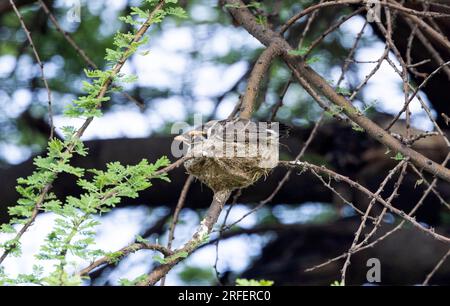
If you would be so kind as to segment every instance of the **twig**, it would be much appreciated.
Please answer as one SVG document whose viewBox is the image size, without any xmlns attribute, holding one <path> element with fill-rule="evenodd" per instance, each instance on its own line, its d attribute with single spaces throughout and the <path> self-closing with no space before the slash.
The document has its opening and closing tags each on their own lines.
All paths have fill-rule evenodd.
<svg viewBox="0 0 450 306">
<path fill-rule="evenodd" d="M 223 208 L 231 193 L 230 189 L 229 190 L 215 191 L 212 202 L 206 214 L 199 227 L 190 240 L 181 248 L 175 251 L 173 255 L 182 254 L 182 256 L 177 256 L 169 260 L 169 262 L 162 264 L 154 269 L 143 282 L 138 285 L 145 286 L 153 285 L 163 277 L 177 264 L 187 256 L 188 256 L 202 244 L 206 237 L 211 233 L 212 229 L 218 218 Z"/>
<path fill-rule="evenodd" d="M 430 280 L 433 276 L 443 264 L 445 261 L 450 255 L 450 248 L 447 252 L 440 260 L 433 269 L 426 277 L 423 283 L 421 284 L 424 286 L 428 285 Z"/>
<path fill-rule="evenodd" d="M 49 119 L 50 127 L 50 132 L 49 139 L 52 139 L 54 134 L 53 112 L 52 108 L 52 104 L 51 91 L 44 73 L 44 66 L 36 49 L 29 30 L 28 29 L 25 24 L 23 17 L 17 8 L 13 0 L 9 0 L 12 7 L 20 22 L 21 26 L 25 33 L 28 41 L 33 51 L 34 56 L 39 66 L 41 73 L 41 77 L 47 92 L 48 104 Z"/>
<path fill-rule="evenodd" d="M 410 103 L 417 95 L 420 90 L 421 89 L 426 85 L 428 81 L 442 69 L 447 66 L 450 65 L 450 61 L 447 61 L 436 69 L 425 78 L 420 85 L 416 88 L 402 108 L 399 113 L 397 113 L 395 117 L 392 120 L 387 126 L 387 127 L 384 129 L 389 130 L 400 117 L 402 113 L 406 111 L 406 109 Z"/>
<path fill-rule="evenodd" d="M 32 211 L 30 218 L 24 224 L 20 231 L 16 235 L 14 239 L 16 241 L 20 239 L 26 231 L 33 223 L 48 193 L 52 186 L 52 181 L 43 188 L 39 196 L 39 199 Z M 102 85 L 98 95 L 96 98 L 100 100 L 106 95 L 108 89 L 112 83 L 113 78 L 118 74 L 128 58 L 127 56 L 123 56 L 113 67 L 111 70 L 110 76 L 106 79 Z M 150 26 L 155 13 L 164 5 L 165 1 L 160 1 L 155 7 L 153 11 L 148 18 L 136 33 L 132 42 L 135 43 L 141 40 L 143 36 Z M 74 135 L 74 139 L 80 139 L 93 120 L 93 117 L 88 117 Z M 0 265 L 11 251 L 11 248 L 7 248 L 0 257 Z M 76 146 L 76 142 L 73 142 L 66 148 L 65 153 L 72 153 Z M 155 176 L 165 169 L 172 169 L 180 166 L 173 164 L 159 171 L 155 172 Z M 130 48 L 123 54 L 128 54 Z M 56 174 L 54 179 L 56 179 Z"/>
<path fill-rule="evenodd" d="M 368 206 L 365 213 L 362 218 L 360 225 L 355 233 L 353 241 L 349 250 L 347 254 L 346 259 L 342 268 L 341 273 L 341 283 L 345 285 L 346 277 L 346 273 L 347 269 L 350 264 L 351 255 L 351 251 L 355 249 L 357 246 L 359 238 L 364 228 L 365 228 L 366 222 L 373 207 L 376 201 L 376 197 L 379 197 L 381 193 L 384 189 L 386 185 L 397 171 L 402 167 L 405 162 L 406 161 L 402 161 L 396 165 L 388 174 L 385 178 L 380 185 L 378 189 L 374 194 L 374 196 Z M 310 170 L 313 171 L 315 170 Z"/>
<path fill-rule="evenodd" d="M 175 209 L 170 227 L 167 246 L 167 249 L 171 250 L 172 244 L 174 238 L 174 234 L 175 230 L 182 207 L 183 208 L 186 198 L 188 192 L 192 182 L 193 182 L 195 176 L 189 175 L 183 187 L 179 198 Z M 165 282 L 165 278 L 164 276 L 161 280 L 161 286 L 164 286 Z"/>
<path fill-rule="evenodd" d="M 331 6 L 346 5 L 364 3 L 364 0 L 336 0 L 334 1 L 328 1 L 311 6 L 296 14 L 289 19 L 280 29 L 280 34 L 282 34 L 290 28 L 296 21 L 305 16 L 311 13 L 316 10 Z M 407 15 L 419 16 L 434 17 L 449 17 L 450 15 L 433 12 L 428 12 L 418 11 L 400 6 L 396 4 L 390 3 L 380 3 L 381 5 L 389 7 L 399 11 Z"/>
<path fill-rule="evenodd" d="M 219 232 L 218 236 L 215 240 L 215 244 L 216 252 L 215 261 L 213 266 L 216 276 L 217 280 L 220 285 L 222 285 L 220 278 L 220 274 L 218 270 L 219 252 L 219 243 L 222 236 L 225 230 L 226 223 L 228 219 L 230 213 L 232 209 L 237 202 L 238 198 L 240 197 L 242 193 L 242 189 L 238 189 L 233 197 L 233 199 L 229 206 L 227 210 L 223 221 L 219 230 Z"/>
<path fill-rule="evenodd" d="M 282 57 L 293 71 L 297 80 L 305 89 L 313 87 L 319 89 L 323 95 L 329 99 L 333 104 L 341 108 L 347 117 L 364 129 L 371 136 L 394 151 L 409 157 L 416 165 L 437 176 L 449 182 L 450 182 L 450 170 L 442 166 L 409 147 L 406 147 L 353 106 L 345 97 L 339 94 L 315 71 L 303 61 L 299 57 L 290 55 L 289 52 L 293 48 L 280 35 L 263 25 L 259 24 L 251 12 L 246 7 L 242 5 L 242 1 L 236 0 L 225 0 L 225 3 L 233 5 L 228 9 L 235 19 L 254 36 L 264 44 L 268 46 L 274 43 L 279 44 L 280 48 L 284 50 Z"/>
<path fill-rule="evenodd" d="M 68 32 L 64 31 L 63 29 L 57 20 L 43 0 L 39 0 L 39 4 L 40 4 L 44 11 L 48 16 L 50 20 L 54 25 L 58 32 L 60 32 L 66 40 L 75 50 L 86 63 L 91 67 L 98 70 L 98 67 L 82 48 L 78 45 Z M 122 91 L 122 95 L 137 105 L 140 109 L 144 109 L 144 104 L 140 101 L 126 93 Z"/>
<path fill-rule="evenodd" d="M 258 205 L 253 208 L 248 212 L 244 214 L 244 215 L 234 222 L 226 226 L 223 231 L 228 230 L 251 214 L 255 212 L 271 201 L 281 189 L 284 185 L 289 179 L 294 169 L 289 169 L 273 191 L 268 197 L 258 203 Z M 298 161 L 302 158 L 310 144 L 314 138 L 318 130 L 318 129 L 322 122 L 324 117 L 324 113 L 322 113 L 321 116 L 316 123 L 304 145 L 299 153 L 293 161 Z"/>
<path fill-rule="evenodd" d="M 405 220 L 402 220 L 396 227 L 386 233 L 369 244 L 360 247 L 352 251 L 353 254 L 374 246 L 385 239 L 390 236 L 397 231 L 401 229 L 406 222 Z M 434 179 L 423 194 L 422 196 L 413 208 L 408 214 L 411 218 L 415 213 L 421 206 L 424 202 L 424 201 L 431 191 L 435 186 L 438 178 L 434 178 Z M 320 264 L 314 266 L 305 270 L 305 272 L 310 272 L 317 269 L 321 268 L 331 263 L 343 258 L 347 255 L 347 252 L 328 260 Z M 450 158 L 450 152 L 446 157 L 442 164 L 444 167 Z"/>
<path fill-rule="evenodd" d="M 404 219 L 420 230 L 430 235 L 437 240 L 445 242 L 450 244 L 450 238 L 446 237 L 435 232 L 433 228 L 428 229 L 423 226 L 413 218 L 408 215 L 404 212 L 394 207 L 379 196 L 373 193 L 365 187 L 347 177 L 337 173 L 323 166 L 318 166 L 310 163 L 297 161 L 296 163 L 290 162 L 280 162 L 280 164 L 290 167 L 300 167 L 301 169 L 312 170 L 331 176 L 335 179 L 339 181 L 344 181 L 352 187 L 364 193 L 370 197 L 375 199 L 393 213 Z"/>
<path fill-rule="evenodd" d="M 153 244 L 145 243 L 139 242 L 141 243 L 134 243 L 119 250 L 113 253 L 116 254 L 120 254 L 120 256 L 113 259 L 118 260 L 125 257 L 130 254 L 135 252 L 139 250 L 151 250 L 160 252 L 166 256 L 170 256 L 174 253 L 169 249 L 165 247 L 158 244 Z M 77 275 L 82 276 L 87 276 L 90 272 L 99 267 L 105 264 L 111 263 L 111 257 L 105 256 L 93 262 L 88 266 L 78 272 L 77 271 Z"/>
</svg>

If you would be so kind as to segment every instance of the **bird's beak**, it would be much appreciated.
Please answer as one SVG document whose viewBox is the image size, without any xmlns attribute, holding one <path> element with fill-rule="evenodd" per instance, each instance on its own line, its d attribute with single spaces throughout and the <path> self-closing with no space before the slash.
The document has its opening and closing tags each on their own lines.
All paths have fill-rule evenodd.
<svg viewBox="0 0 450 306">
<path fill-rule="evenodd" d="M 177 141 L 183 142 L 185 139 L 183 135 L 178 135 L 173 139 Z"/>
<path fill-rule="evenodd" d="M 203 131 L 194 130 L 187 133 L 187 134 L 192 137 L 201 136 L 205 135 L 207 134 Z"/>
</svg>

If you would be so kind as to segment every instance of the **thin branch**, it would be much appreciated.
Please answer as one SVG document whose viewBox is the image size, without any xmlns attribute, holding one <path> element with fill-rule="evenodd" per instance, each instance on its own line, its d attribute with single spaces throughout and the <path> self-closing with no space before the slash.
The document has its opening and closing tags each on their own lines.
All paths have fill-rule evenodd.
<svg viewBox="0 0 450 306">
<path fill-rule="evenodd" d="M 218 236 L 215 240 L 216 255 L 213 267 L 216 275 L 217 280 L 220 285 L 222 285 L 220 278 L 220 274 L 218 270 L 219 252 L 219 243 L 225 230 L 226 223 L 228 219 L 230 213 L 232 209 L 237 202 L 242 193 L 242 189 L 238 189 L 233 197 L 233 199 L 229 206 L 227 210 L 223 221 L 219 230 L 219 232 Z"/>
<path fill-rule="evenodd" d="M 415 227 L 424 232 L 428 234 L 437 240 L 445 242 L 450 244 L 450 238 L 446 237 L 435 232 L 433 228 L 426 228 L 418 222 L 413 218 L 406 214 L 405 212 L 394 207 L 390 204 L 385 201 L 382 197 L 373 193 L 365 187 L 345 176 L 337 173 L 323 166 L 318 166 L 310 163 L 297 161 L 296 163 L 290 162 L 280 162 L 280 164 L 290 167 L 298 167 L 302 169 L 309 170 L 313 170 L 330 176 L 339 181 L 343 181 L 372 198 L 375 198 L 378 202 L 384 206 L 391 212 L 395 214 L 409 222 Z"/>
<path fill-rule="evenodd" d="M 145 243 L 139 242 L 141 243 L 134 243 L 119 250 L 113 253 L 121 256 L 113 258 L 115 261 L 119 260 L 125 257 L 130 254 L 140 250 L 151 250 L 160 252 L 166 256 L 170 256 L 174 253 L 169 249 L 165 247 L 158 244 L 153 244 Z M 79 276 L 86 276 L 95 269 L 103 265 L 112 263 L 111 257 L 105 256 L 93 262 L 88 266 L 76 273 Z"/>
<path fill-rule="evenodd" d="M 49 118 L 50 128 L 50 133 L 49 138 L 52 139 L 54 134 L 53 112 L 52 107 L 52 100 L 51 95 L 52 97 L 51 91 L 44 73 L 44 66 L 36 49 L 33 41 L 31 35 L 31 33 L 26 26 L 23 17 L 16 6 L 13 0 L 9 0 L 12 7 L 19 20 L 20 24 L 26 35 L 28 41 L 33 51 L 34 56 L 39 66 L 41 73 L 41 77 L 43 81 L 47 93 L 48 105 Z"/>
<path fill-rule="evenodd" d="M 60 32 L 68 43 L 69 43 L 85 62 L 91 67 L 95 69 L 99 68 L 87 54 L 75 41 L 68 32 L 64 31 L 54 15 L 53 15 L 48 7 L 43 0 L 39 0 L 39 3 L 44 11 L 48 16 L 50 20 L 54 25 L 58 32 Z M 126 98 L 136 104 L 140 109 L 144 109 L 144 104 L 128 94 L 129 93 L 122 92 L 121 94 Z"/>
<path fill-rule="evenodd" d="M 428 285 L 430 280 L 433 276 L 444 263 L 446 260 L 450 255 L 450 248 L 447 252 L 440 260 L 433 269 L 426 277 L 423 283 L 421 284 L 425 286 Z"/>
<path fill-rule="evenodd" d="M 271 202 L 276 195 L 281 189 L 284 185 L 289 179 L 294 169 L 289 169 L 273 191 L 268 197 L 258 203 L 258 205 L 253 208 L 233 223 L 227 225 L 224 229 L 224 231 L 228 230 L 240 222 L 248 216 L 253 213 L 260 209 L 268 203 Z M 322 113 L 321 116 L 316 123 L 304 145 L 299 153 L 293 161 L 298 161 L 302 158 L 306 151 L 309 146 L 316 135 L 319 128 L 322 122 L 324 117 L 324 113 Z"/>
<path fill-rule="evenodd" d="M 52 182 L 57 178 L 55 174 L 55 178 L 43 188 L 39 196 L 39 199 L 32 211 L 30 218 L 25 223 L 21 229 L 16 235 L 14 239 L 16 242 L 20 239 L 29 227 L 33 224 L 38 213 L 48 193 L 52 186 Z M 114 77 L 118 74 L 128 58 L 127 54 L 128 54 L 132 47 L 128 47 L 121 59 L 115 64 L 111 70 L 110 76 L 103 83 L 96 98 L 100 100 L 105 96 L 111 84 Z M 135 43 L 141 40 L 144 35 L 151 25 L 151 21 L 156 13 L 164 5 L 165 1 L 160 1 L 156 6 L 148 18 L 135 34 L 132 43 Z M 80 139 L 95 117 L 88 117 L 74 135 L 74 139 Z M 13 249 L 9 248 L 4 250 L 3 254 L 0 257 L 0 265 L 12 250 Z M 76 146 L 76 142 L 72 142 L 66 149 L 64 153 L 72 153 Z M 172 169 L 180 166 L 172 164 L 164 169 Z M 165 170 L 163 169 L 155 173 L 155 176 L 159 174 L 158 172 Z M 13 6 L 15 4 L 10 0 Z"/>
<path fill-rule="evenodd" d="M 154 269 L 148 276 L 147 279 L 139 284 L 141 286 L 148 286 L 153 285 L 159 281 L 163 277 L 177 264 L 194 251 L 202 244 L 204 240 L 211 232 L 226 202 L 231 194 L 231 190 L 224 190 L 220 191 L 215 191 L 212 202 L 203 219 L 199 227 L 189 241 L 182 247 L 174 252 L 174 255 L 183 254 L 179 256 L 175 256 L 166 263 L 162 264 Z"/>
<path fill-rule="evenodd" d="M 410 103 L 417 95 L 420 90 L 426 85 L 428 81 L 442 69 L 447 66 L 450 65 L 450 61 L 447 61 L 441 65 L 426 77 L 422 82 L 414 91 L 409 98 L 400 111 L 392 120 L 387 126 L 387 127 L 384 129 L 389 130 L 400 117 L 402 113 L 406 111 L 406 109 Z"/>
<path fill-rule="evenodd" d="M 167 249 L 171 250 L 172 246 L 172 243 L 175 237 L 174 236 L 175 230 L 179 217 L 179 215 L 185 203 L 186 198 L 188 192 L 191 185 L 194 180 L 194 176 L 193 175 L 189 175 L 183 187 L 179 198 L 175 209 L 169 231 L 167 246 Z M 161 280 L 161 286 L 164 286 L 165 282 L 165 278 L 164 276 Z"/>
<path fill-rule="evenodd" d="M 265 45 L 278 44 L 284 52 L 282 56 L 294 73 L 297 80 L 304 88 L 311 87 L 317 88 L 335 105 L 341 108 L 344 113 L 355 123 L 364 129 L 371 136 L 394 151 L 409 157 L 411 161 L 428 172 L 450 182 L 450 170 L 442 166 L 414 150 L 401 143 L 363 114 L 356 108 L 343 96 L 339 94 L 329 85 L 327 81 L 316 72 L 299 57 L 290 55 L 289 51 L 293 50 L 291 46 L 278 34 L 265 26 L 258 23 L 253 14 L 238 0 L 225 0 L 224 2 L 231 5 L 228 9 L 235 19 L 252 35 Z"/>
<path fill-rule="evenodd" d="M 356 249 L 361 234 L 366 225 L 366 222 L 373 207 L 376 201 L 376 197 L 379 197 L 381 193 L 384 189 L 386 185 L 394 175 L 406 162 L 403 160 L 394 167 L 383 180 L 378 189 L 374 194 L 374 196 L 368 206 L 360 224 L 360 225 L 355 233 L 354 238 L 341 271 L 341 283 L 345 285 L 346 277 L 346 273 L 347 269 L 350 264 L 351 255 L 352 255 L 351 251 Z M 313 171 L 315 170 L 310 170 Z"/>
<path fill-rule="evenodd" d="M 353 254 L 375 246 L 375 245 L 384 240 L 391 235 L 401 229 L 406 222 L 405 220 L 402 220 L 397 226 L 392 229 L 369 244 L 360 247 L 352 251 Z M 437 178 L 434 179 L 425 191 L 422 196 L 413 208 L 408 214 L 411 218 L 415 213 L 422 205 L 427 197 L 435 186 L 437 182 Z M 347 256 L 347 251 L 339 256 L 330 259 L 320 264 L 314 266 L 305 270 L 305 272 L 310 272 L 317 269 L 321 268 L 331 263 L 341 259 Z M 444 167 L 450 158 L 450 153 L 449 153 L 442 164 Z"/>
<path fill-rule="evenodd" d="M 337 0 L 333 1 L 328 1 L 311 6 L 301 11 L 290 18 L 280 29 L 279 33 L 282 34 L 285 32 L 298 20 L 307 15 L 310 14 L 316 10 L 321 9 L 326 7 L 343 5 L 341 6 L 347 6 L 351 4 L 365 4 L 365 1 L 361 0 Z M 407 15 L 433 17 L 437 18 L 442 17 L 449 17 L 449 14 L 445 14 L 434 12 L 430 12 L 418 11 L 411 9 L 392 3 L 379 3 L 382 5 L 399 11 Z"/>
</svg>

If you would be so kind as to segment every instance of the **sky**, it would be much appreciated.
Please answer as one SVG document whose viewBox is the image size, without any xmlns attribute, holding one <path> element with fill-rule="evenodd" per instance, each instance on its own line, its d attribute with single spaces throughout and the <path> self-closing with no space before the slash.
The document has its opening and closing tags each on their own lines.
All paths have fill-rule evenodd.
<svg viewBox="0 0 450 306">
<path fill-rule="evenodd" d="M 183 75 L 189 73 L 193 81 L 190 85 L 196 95 L 192 105 L 196 112 L 206 115 L 210 114 L 214 106 L 213 97 L 225 92 L 246 72 L 247 64 L 242 60 L 230 65 L 216 65 L 207 59 L 215 55 L 227 54 L 231 48 L 254 48 L 262 46 L 257 40 L 242 30 L 230 27 L 222 27 L 211 39 L 207 25 L 199 25 L 194 28 L 168 23 L 163 28 L 163 32 L 142 49 L 150 51 L 148 55 L 136 54 L 122 71 L 137 74 L 140 86 L 150 86 L 161 89 L 182 87 Z M 142 112 L 135 106 L 118 107 L 99 118 L 95 119 L 86 132 L 82 139 L 129 137 L 147 137 L 167 121 L 181 121 L 185 118 L 187 103 L 182 95 L 155 100 L 147 111 Z M 161 213 L 141 207 L 131 208 L 119 208 L 102 218 L 98 231 L 98 244 L 105 250 L 113 251 L 129 243 Z M 371 80 L 363 94 L 365 101 L 376 101 L 377 109 L 394 114 L 401 109 L 403 97 L 398 76 L 386 62 Z M 221 243 L 219 250 L 219 271 L 228 268 L 240 272 L 245 269 L 253 256 L 257 256 L 264 244 L 271 240 L 270 235 L 257 236 L 256 235 L 230 239 Z M 23 255 L 18 258 L 8 258 L 5 262 L 8 272 L 13 274 L 30 272 L 34 259 L 31 254 L 37 252 L 45 233 L 49 232 L 56 216 L 49 214 L 40 214 L 33 227 L 23 238 Z M 149 252 L 139 252 L 128 257 L 111 276 L 114 283 L 121 277 L 132 278 L 149 270 Z M 18 88 L 11 97 L 0 91 L 0 105 L 8 117 L 16 117 L 33 102 L 29 90 Z M 181 284 L 178 274 L 186 264 L 199 267 L 212 266 L 215 259 L 215 246 L 203 248 L 177 267 L 168 277 L 167 284 Z M 282 206 L 274 210 L 286 223 L 306 222 L 322 211 L 323 207 L 316 203 L 308 203 L 294 212 Z M 189 237 L 199 220 L 193 211 L 185 211 L 180 218 L 187 223 L 178 225 L 175 245 L 179 245 Z M 0 153 L 12 164 L 19 163 L 30 156 L 30 150 L 11 144 L 2 143 L 0 147 Z M 384 50 L 383 43 L 375 43 L 358 50 L 355 59 L 368 60 L 377 60 Z M 342 26 L 341 30 L 345 34 L 344 41 L 351 41 L 363 25 L 364 18 L 356 16 Z M 416 99 L 411 104 L 413 125 L 424 130 L 432 129 Z M 185 51 L 194 50 L 196 40 L 204 40 L 200 52 L 205 60 L 193 67 L 185 55 Z M 225 98 L 218 111 L 218 118 L 226 118 L 233 108 L 237 100 L 236 95 Z M 0 58 L 0 76 L 9 74 L 16 64 L 13 56 L 3 54 Z M 193 9 L 196 19 L 208 21 L 217 13 L 209 6 L 198 6 Z M 122 1 L 111 1 L 111 5 L 100 14 L 108 21 L 126 2 Z M 56 127 L 71 125 L 80 126 L 83 120 L 69 119 L 58 115 L 53 119 Z M 229 222 L 236 220 L 248 211 L 248 207 L 238 205 L 231 211 Z M 31 58 L 22 57 L 18 73 L 31 73 Z M 57 73 L 59 63 L 56 59 L 45 66 L 45 73 L 50 77 Z M 358 77 L 363 78 L 375 64 L 363 64 Z M 250 226 L 257 222 L 257 215 L 251 215 L 243 221 L 242 226 Z M 93 13 L 104 8 L 90 0 L 87 5 Z M 339 70 L 331 70 L 331 79 L 338 79 Z M 106 35 L 115 30 L 113 24 L 104 30 Z M 374 33 L 367 27 L 364 35 L 370 37 Z M 296 99 L 288 94 L 286 104 Z M 71 97 L 63 97 L 64 103 L 69 103 Z M 7 239 L 6 235 L 0 235 L 0 241 Z M 51 268 L 52 263 L 46 263 L 46 270 Z M 87 263 L 77 262 L 78 268 Z M 64 6 L 66 2 L 59 0 L 59 5 Z M 398 63 L 391 53 L 390 58 Z M 4 107 L 11 104 L 15 107 Z"/>
</svg>

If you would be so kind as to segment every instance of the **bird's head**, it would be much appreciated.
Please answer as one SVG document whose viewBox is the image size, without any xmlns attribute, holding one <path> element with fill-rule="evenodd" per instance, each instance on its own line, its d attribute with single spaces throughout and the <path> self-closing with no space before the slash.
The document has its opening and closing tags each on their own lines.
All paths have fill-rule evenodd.
<svg viewBox="0 0 450 306">
<path fill-rule="evenodd" d="M 188 145 L 204 139 L 206 135 L 206 132 L 202 130 L 200 130 L 194 129 L 194 130 L 184 133 L 175 137 L 174 140 L 188 144 Z"/>
</svg>

